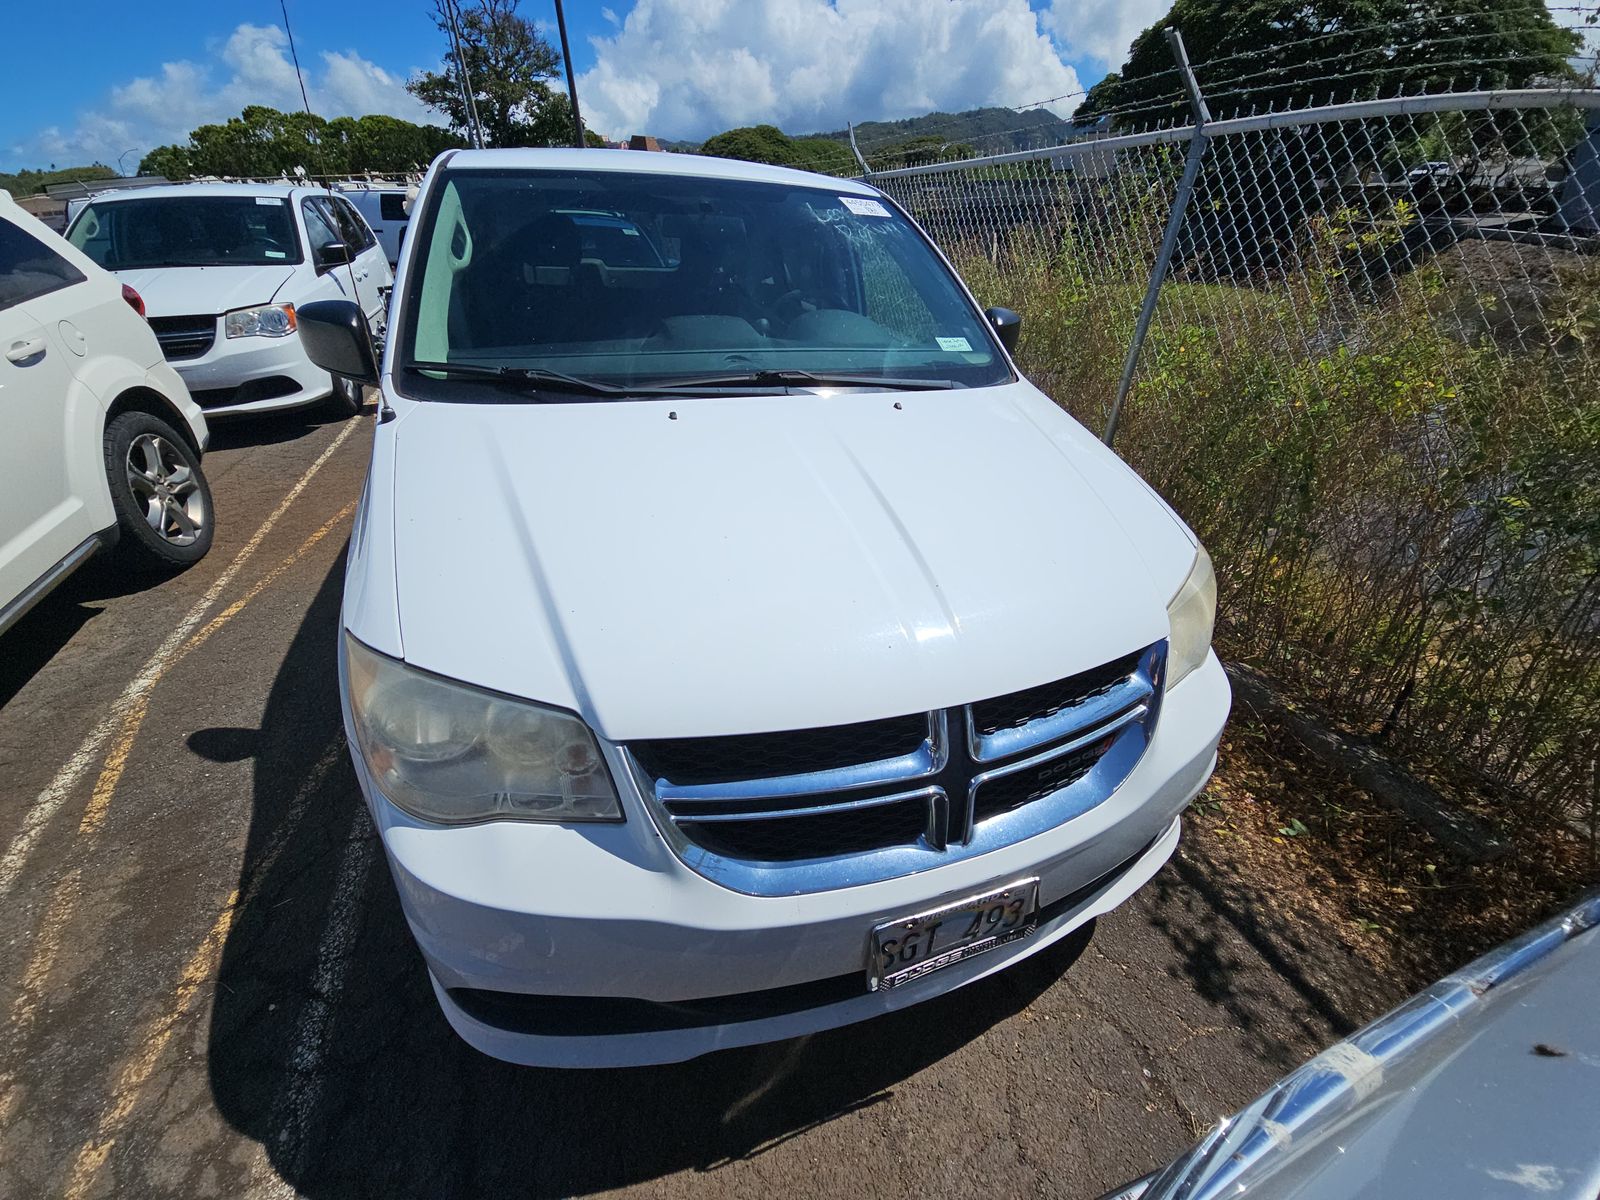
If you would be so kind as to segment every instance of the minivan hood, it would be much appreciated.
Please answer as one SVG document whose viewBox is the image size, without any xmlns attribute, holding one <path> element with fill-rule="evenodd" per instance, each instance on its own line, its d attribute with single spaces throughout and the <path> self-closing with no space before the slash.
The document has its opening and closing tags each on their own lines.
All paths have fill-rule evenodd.
<svg viewBox="0 0 1600 1200">
<path fill-rule="evenodd" d="M 1041 683 L 1097 665 L 1167 635 L 1166 605 L 1193 562 L 1190 536 L 1143 484 L 1029 384 L 969 390 L 596 403 L 412 404 L 394 427 L 393 534 L 399 632 L 406 661 L 448 677 L 578 711 L 610 740 L 765 731 L 850 722 L 954 705 Z"/>
<path fill-rule="evenodd" d="M 138 291 L 145 302 L 147 314 L 152 317 L 204 314 L 216 315 L 239 308 L 270 303 L 294 272 L 292 265 L 259 265 L 255 266 L 168 267 L 131 269 L 114 272 L 118 279 Z"/>
</svg>

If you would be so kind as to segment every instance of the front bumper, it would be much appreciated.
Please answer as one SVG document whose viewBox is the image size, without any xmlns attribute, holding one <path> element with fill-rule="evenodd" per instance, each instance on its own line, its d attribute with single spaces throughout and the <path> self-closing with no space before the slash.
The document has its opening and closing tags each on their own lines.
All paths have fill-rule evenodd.
<svg viewBox="0 0 1600 1200">
<path fill-rule="evenodd" d="M 200 357 L 174 360 L 171 365 L 183 379 L 196 403 L 211 417 L 284 410 L 315 404 L 332 394 L 332 376 L 311 362 L 297 333 L 280 338 L 224 338 L 220 324 L 212 349 Z"/>
<path fill-rule="evenodd" d="M 552 1066 L 619 1066 L 679 1061 L 722 1048 L 783 1039 L 858 1021 L 951 991 L 1039 951 L 1130 896 L 1160 868 L 1178 842 L 1178 815 L 1210 775 L 1230 699 L 1226 678 L 1214 655 L 1202 667 L 1167 693 L 1156 733 L 1139 764 L 1107 801 L 1058 827 L 991 853 L 878 883 L 790 897 L 755 897 L 729 890 L 689 870 L 671 854 L 634 796 L 623 796 L 630 815 L 626 824 L 563 826 L 508 822 L 462 827 L 424 825 L 395 808 L 374 789 L 358 754 L 354 763 L 386 851 L 403 906 L 448 1020 L 466 1041 L 490 1055 L 515 1062 Z M 525 1023 L 483 1021 L 484 1006 L 459 1004 L 451 992 L 621 998 L 660 1003 L 718 1000 L 860 976 L 864 985 L 869 931 L 880 922 L 949 902 L 1036 874 L 1047 919 L 1032 936 L 889 991 L 854 995 L 775 1015 L 640 1032 L 609 1032 L 602 1028 L 532 1034 Z"/>
</svg>

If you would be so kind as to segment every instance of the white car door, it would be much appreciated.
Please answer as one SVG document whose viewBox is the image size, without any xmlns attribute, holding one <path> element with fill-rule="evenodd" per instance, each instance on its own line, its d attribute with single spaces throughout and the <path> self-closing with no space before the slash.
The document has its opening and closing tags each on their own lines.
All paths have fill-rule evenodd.
<svg viewBox="0 0 1600 1200">
<path fill-rule="evenodd" d="M 388 290 L 392 284 L 392 275 L 381 243 L 355 207 L 343 195 L 330 198 L 353 256 L 359 304 L 377 332 L 381 330 Z"/>
<path fill-rule="evenodd" d="M 0 216 L 0 610 L 10 603 L 93 533 L 82 497 L 73 493 L 68 455 L 66 399 L 78 365 L 71 319 L 86 284 L 86 276 L 23 225 Z"/>
<path fill-rule="evenodd" d="M 313 248 L 332 240 L 345 245 L 351 256 L 350 264 L 331 268 L 318 268 L 318 278 L 337 287 L 340 295 L 355 302 L 370 319 L 380 303 L 375 296 L 375 283 L 370 280 L 371 263 L 362 258 L 359 230 L 351 228 L 343 213 L 336 207 L 333 198 L 327 195 L 307 196 L 302 202 L 302 212 L 309 240 Z"/>
</svg>

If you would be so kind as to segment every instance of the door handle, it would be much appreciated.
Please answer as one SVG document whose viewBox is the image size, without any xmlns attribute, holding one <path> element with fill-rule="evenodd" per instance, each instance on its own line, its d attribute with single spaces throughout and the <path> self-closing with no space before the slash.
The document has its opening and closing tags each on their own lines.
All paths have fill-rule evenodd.
<svg viewBox="0 0 1600 1200">
<path fill-rule="evenodd" d="M 41 334 L 30 337 L 13 341 L 6 351 L 6 357 L 10 362 L 19 364 L 43 355 L 47 347 L 46 339 Z"/>
</svg>

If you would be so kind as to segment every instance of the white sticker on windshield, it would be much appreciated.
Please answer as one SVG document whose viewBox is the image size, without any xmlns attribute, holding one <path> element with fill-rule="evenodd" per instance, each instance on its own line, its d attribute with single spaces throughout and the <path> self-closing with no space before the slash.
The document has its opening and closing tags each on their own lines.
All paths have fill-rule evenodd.
<svg viewBox="0 0 1600 1200">
<path fill-rule="evenodd" d="M 876 199 L 848 196 L 840 196 L 840 200 L 850 212 L 858 216 L 865 216 L 885 218 L 890 217 L 890 212 Z"/>
<path fill-rule="evenodd" d="M 281 201 L 272 197 L 266 197 L 258 196 L 254 198 L 257 205 L 262 205 L 273 206 L 281 204 Z"/>
<path fill-rule="evenodd" d="M 963 337 L 937 337 L 936 341 L 941 350 L 951 352 L 971 352 L 969 340 Z"/>
<path fill-rule="evenodd" d="M 283 259 L 287 257 L 287 252 L 281 250 L 267 249 L 263 251 L 265 257 L 272 259 Z"/>
</svg>

